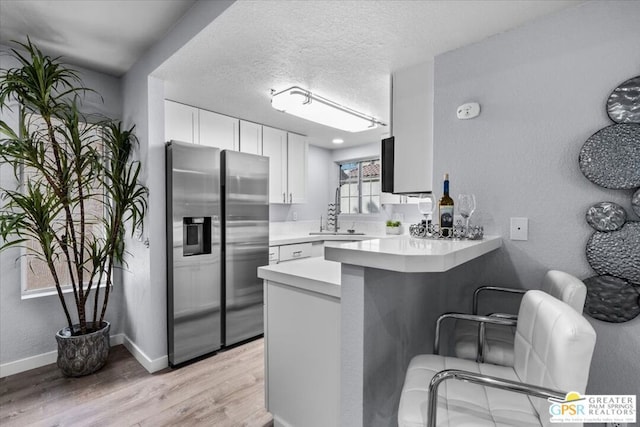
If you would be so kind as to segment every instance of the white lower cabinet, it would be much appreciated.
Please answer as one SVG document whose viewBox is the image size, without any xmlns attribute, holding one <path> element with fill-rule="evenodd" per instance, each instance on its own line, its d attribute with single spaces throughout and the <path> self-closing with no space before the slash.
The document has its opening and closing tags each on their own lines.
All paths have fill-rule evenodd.
<svg viewBox="0 0 640 427">
<path fill-rule="evenodd" d="M 265 355 L 266 403 L 267 408 L 274 416 L 274 426 L 328 427 L 326 426 L 340 426 L 340 298 L 317 293 L 265 280 Z"/>
<path fill-rule="evenodd" d="M 324 257 L 324 241 L 319 241 L 315 242 L 312 242 L 311 253 L 311 257 Z"/>
<path fill-rule="evenodd" d="M 269 246 L 269 264 L 275 264 L 282 262 L 306 258 L 313 256 L 313 246 L 311 242 L 305 242 L 307 243 L 290 244 L 286 245 L 274 246 Z"/>
<path fill-rule="evenodd" d="M 277 264 L 279 261 L 279 246 L 270 246 L 269 249 L 269 264 Z"/>
<path fill-rule="evenodd" d="M 306 258 L 311 256 L 312 247 L 312 243 L 299 243 L 301 244 L 281 245 L 279 251 L 279 260 L 280 262 L 299 259 Z"/>
</svg>

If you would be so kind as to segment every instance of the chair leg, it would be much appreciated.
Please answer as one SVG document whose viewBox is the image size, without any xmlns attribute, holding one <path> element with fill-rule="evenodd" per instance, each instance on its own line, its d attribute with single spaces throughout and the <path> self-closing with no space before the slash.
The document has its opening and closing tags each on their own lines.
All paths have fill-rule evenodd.
<svg viewBox="0 0 640 427">
<path fill-rule="evenodd" d="M 483 363 L 484 361 L 484 345 L 486 328 L 486 324 L 484 322 L 480 322 L 482 323 L 479 323 L 479 329 L 477 346 L 477 353 L 476 362 L 479 363 Z"/>
</svg>

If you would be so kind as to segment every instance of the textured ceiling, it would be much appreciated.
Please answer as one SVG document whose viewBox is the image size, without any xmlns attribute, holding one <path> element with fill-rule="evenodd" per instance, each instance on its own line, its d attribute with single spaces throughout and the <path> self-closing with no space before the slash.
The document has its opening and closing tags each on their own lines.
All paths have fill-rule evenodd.
<svg viewBox="0 0 640 427">
<path fill-rule="evenodd" d="M 358 133 L 343 132 L 277 112 L 270 107 L 270 89 L 281 90 L 294 85 L 306 88 L 320 95 L 389 123 L 390 87 L 390 72 L 431 59 L 436 55 L 483 39 L 518 26 L 532 19 L 582 2 L 578 1 L 282 1 L 256 1 L 242 0 L 234 4 L 158 69 L 154 74 L 165 80 L 167 98 L 237 117 L 309 135 L 311 143 L 334 149 L 331 138 L 340 137 L 346 140 L 344 146 L 379 141 L 389 129 L 384 128 Z"/>
<path fill-rule="evenodd" d="M 27 34 L 35 44 L 46 53 L 53 56 L 63 56 L 66 62 L 117 76 L 124 74 L 146 50 L 161 38 L 193 4 L 196 0 L 82 0 L 0 0 L 0 43 L 8 45 L 11 40 L 25 41 Z"/>
<path fill-rule="evenodd" d="M 389 84 L 391 72 L 432 58 L 436 55 L 477 41 L 520 25 L 529 20 L 583 2 L 578 0 L 458 1 L 347 1 L 239 0 L 157 70 L 154 74 L 166 80 L 166 93 L 168 98 L 249 120 L 309 135 L 311 143 L 332 148 L 331 139 L 339 136 L 345 140 L 344 146 L 379 141 L 388 128 L 358 133 L 342 132 L 277 112 L 270 107 L 269 89 L 281 90 L 297 84 L 334 101 L 389 122 Z M 24 40 L 27 33 L 47 54 L 64 56 L 66 62 L 118 76 L 126 72 L 145 50 L 161 39 L 196 0 L 0 0 L 0 43 L 7 44 L 11 39 Z"/>
</svg>

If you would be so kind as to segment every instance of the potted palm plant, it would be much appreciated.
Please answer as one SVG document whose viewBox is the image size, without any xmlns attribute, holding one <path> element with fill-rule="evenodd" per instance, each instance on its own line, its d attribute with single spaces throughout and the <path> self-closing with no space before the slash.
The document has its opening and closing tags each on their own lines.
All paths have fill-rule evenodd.
<svg viewBox="0 0 640 427">
<path fill-rule="evenodd" d="M 78 376 L 90 374 L 103 366 L 108 356 L 110 323 L 104 320 L 112 284 L 112 271 L 124 262 L 126 225 L 133 232 L 142 227 L 148 190 L 138 180 L 142 164 L 132 159 L 137 143 L 133 128 L 123 128 L 120 122 L 104 118 L 86 117 L 80 112 L 82 97 L 92 89 L 84 87 L 77 72 L 63 65 L 58 59 L 44 54 L 28 40 L 9 53 L 19 63 L 18 67 L 0 70 L 0 109 L 9 108 L 9 102 L 17 102 L 19 106 L 18 128 L 14 129 L 5 122 L 0 120 L 0 159 L 12 166 L 18 185 L 14 188 L 1 188 L 3 205 L 0 211 L 0 234 L 3 240 L 1 249 L 18 246 L 22 248 L 23 260 L 32 270 L 34 264 L 46 265 L 50 282 L 54 285 L 68 324 L 56 334 L 58 345 L 58 365 L 65 375 Z M 69 304 L 63 295 L 69 290 L 74 295 Z"/>
</svg>

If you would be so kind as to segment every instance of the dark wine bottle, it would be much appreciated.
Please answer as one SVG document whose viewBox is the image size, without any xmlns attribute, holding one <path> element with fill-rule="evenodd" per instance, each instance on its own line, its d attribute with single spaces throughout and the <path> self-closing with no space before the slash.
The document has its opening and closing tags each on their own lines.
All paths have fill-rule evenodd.
<svg viewBox="0 0 640 427">
<path fill-rule="evenodd" d="M 448 173 L 445 173 L 444 178 L 444 182 L 443 195 L 440 199 L 438 204 L 439 220 L 439 224 L 442 236 L 444 237 L 448 237 L 452 236 L 453 232 L 454 210 L 454 201 L 449 195 L 449 177 Z"/>
</svg>

